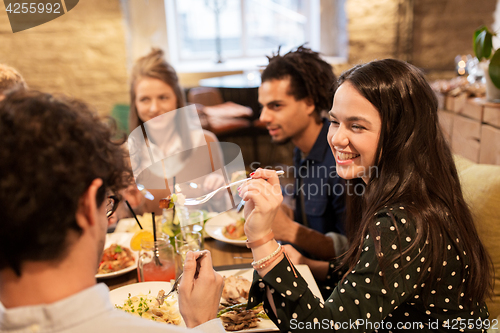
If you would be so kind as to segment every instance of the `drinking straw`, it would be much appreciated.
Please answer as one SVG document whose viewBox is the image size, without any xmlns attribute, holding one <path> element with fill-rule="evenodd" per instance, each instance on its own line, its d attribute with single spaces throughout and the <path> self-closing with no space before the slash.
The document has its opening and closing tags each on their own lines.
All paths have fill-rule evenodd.
<svg viewBox="0 0 500 333">
<path fill-rule="evenodd" d="M 154 254 L 155 262 L 157 266 L 162 266 L 162 265 L 158 257 L 157 241 L 156 228 L 155 218 L 155 214 L 156 213 L 152 212 L 153 234 L 154 238 Z"/>
<path fill-rule="evenodd" d="M 175 194 L 176 177 L 177 176 L 173 176 L 173 194 Z M 175 205 L 174 203 L 173 212 L 172 219 L 172 223 L 174 222 L 175 218 Z"/>
<path fill-rule="evenodd" d="M 140 223 L 135 213 L 127 200 L 125 200 L 125 202 L 132 214 L 140 228 L 140 229 L 144 229 L 143 228 Z"/>
</svg>

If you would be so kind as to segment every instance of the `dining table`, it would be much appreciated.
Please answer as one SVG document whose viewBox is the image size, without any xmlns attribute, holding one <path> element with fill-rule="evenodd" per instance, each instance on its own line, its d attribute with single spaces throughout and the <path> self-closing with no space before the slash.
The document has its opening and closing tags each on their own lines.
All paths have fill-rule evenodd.
<svg viewBox="0 0 500 333">
<path fill-rule="evenodd" d="M 239 275 L 251 280 L 251 273 L 252 268 L 251 263 L 253 260 L 251 250 L 242 244 L 235 245 L 228 242 L 213 238 L 207 236 L 204 240 L 202 248 L 210 251 L 213 265 L 215 270 L 219 272 L 224 276 L 231 276 L 235 271 Z M 98 278 L 97 281 L 104 283 L 108 286 L 111 291 L 117 290 L 114 292 L 123 293 L 122 289 L 117 289 L 123 287 L 127 288 L 132 287 L 139 282 L 136 268 L 123 274 L 106 278 Z M 321 293 L 309 268 L 305 265 L 295 265 L 296 269 L 307 282 L 311 290 L 319 299 L 323 299 Z M 261 332 L 274 332 L 278 331 L 277 327 L 269 320 L 260 319 L 258 327 L 243 330 L 242 332 Z M 178 266 L 177 272 L 177 276 L 181 273 L 180 264 L 180 257 L 177 253 L 176 258 Z"/>
<path fill-rule="evenodd" d="M 210 250 L 213 264 L 216 271 L 244 268 L 251 268 L 252 257 L 251 250 L 245 247 L 229 244 L 210 238 L 206 238 L 204 241 L 204 249 Z M 98 279 L 98 282 L 103 282 L 112 290 L 120 287 L 138 282 L 137 270 L 133 270 L 129 272 L 115 277 L 103 279 Z"/>
</svg>

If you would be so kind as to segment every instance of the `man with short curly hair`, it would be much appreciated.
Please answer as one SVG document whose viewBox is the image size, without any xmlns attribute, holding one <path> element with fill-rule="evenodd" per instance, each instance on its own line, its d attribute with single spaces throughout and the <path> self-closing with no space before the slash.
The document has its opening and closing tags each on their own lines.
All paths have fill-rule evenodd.
<svg viewBox="0 0 500 333">
<path fill-rule="evenodd" d="M 0 101 L 2 100 L 7 92 L 11 90 L 20 89 L 28 89 L 25 81 L 18 71 L 11 67 L 0 63 Z"/>
<path fill-rule="evenodd" d="M 95 277 L 105 242 L 108 217 L 114 212 L 118 200 L 111 196 L 130 184 L 131 174 L 119 142 L 115 142 L 109 126 L 105 123 L 82 102 L 33 91 L 18 90 L 7 94 L 5 99 L 0 102 L 0 233 L 0 332 L 103 332 L 179 332 L 185 329 L 141 319 L 114 308 L 109 299 L 109 289 L 103 284 L 96 284 Z M 213 270 L 210 254 L 200 260 L 199 276 L 195 277 L 197 267 L 196 260 L 200 253 L 189 252 L 186 257 L 183 278 L 179 287 L 179 307 L 187 327 L 196 327 L 202 331 L 225 331 L 216 316 L 223 285 L 222 277 Z"/>
<path fill-rule="evenodd" d="M 277 215 L 273 227 L 277 239 L 291 243 L 319 259 L 327 259 L 341 254 L 346 243 L 343 225 L 345 205 L 343 197 L 344 185 L 336 173 L 335 160 L 327 142 L 329 122 L 322 117 L 322 112 L 331 110 L 336 84 L 336 78 L 330 65 L 320 58 L 320 54 L 302 46 L 281 56 L 280 51 L 269 58 L 269 63 L 261 75 L 262 84 L 259 89 L 259 103 L 263 106 L 260 117 L 261 122 L 265 123 L 273 142 L 281 144 L 291 141 L 296 147 L 294 151 L 295 205 L 293 220 L 284 207 Z"/>
</svg>

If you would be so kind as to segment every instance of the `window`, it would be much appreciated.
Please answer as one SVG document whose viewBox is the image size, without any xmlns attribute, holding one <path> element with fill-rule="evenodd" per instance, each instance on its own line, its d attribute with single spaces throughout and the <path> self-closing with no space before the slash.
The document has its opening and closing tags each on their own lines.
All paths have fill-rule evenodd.
<svg viewBox="0 0 500 333">
<path fill-rule="evenodd" d="M 187 62 L 192 63 L 199 61 L 225 62 L 233 60 L 250 59 L 265 59 L 264 55 L 271 55 L 281 45 L 282 53 L 307 42 L 307 46 L 329 57 L 346 57 L 347 53 L 346 22 L 344 8 L 345 0 L 165 0 L 166 15 L 170 60 L 177 66 Z"/>
</svg>

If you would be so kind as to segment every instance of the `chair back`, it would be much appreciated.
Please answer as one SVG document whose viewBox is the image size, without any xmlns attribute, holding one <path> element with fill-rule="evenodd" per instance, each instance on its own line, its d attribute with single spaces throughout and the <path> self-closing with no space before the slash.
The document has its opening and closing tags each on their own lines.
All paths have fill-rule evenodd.
<svg viewBox="0 0 500 333">
<path fill-rule="evenodd" d="M 195 103 L 200 104 L 206 106 L 213 106 L 218 105 L 224 103 L 224 101 L 220 92 L 218 88 L 204 87 L 196 87 L 190 89 L 188 93 L 188 103 Z"/>
</svg>

